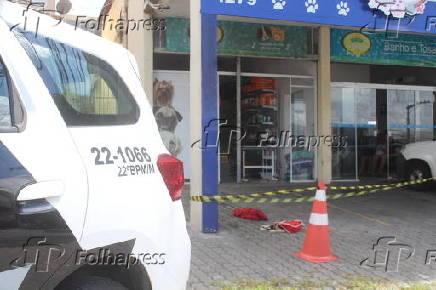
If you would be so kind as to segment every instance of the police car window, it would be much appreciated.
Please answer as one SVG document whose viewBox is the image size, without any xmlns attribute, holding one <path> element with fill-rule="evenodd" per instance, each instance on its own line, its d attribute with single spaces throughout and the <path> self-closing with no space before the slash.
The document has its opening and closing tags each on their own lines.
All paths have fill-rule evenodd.
<svg viewBox="0 0 436 290">
<path fill-rule="evenodd" d="M 73 47 L 48 38 L 17 30 L 15 34 L 31 59 L 48 89 L 68 126 L 97 126 L 131 124 L 136 122 L 139 117 L 139 109 L 131 93 L 116 71 L 105 61 Z"/>
<path fill-rule="evenodd" d="M 5 67 L 3 63 L 0 58 L 0 128 L 3 127 L 12 127 L 12 121 L 10 101 L 10 92 L 7 72 Z"/>
</svg>

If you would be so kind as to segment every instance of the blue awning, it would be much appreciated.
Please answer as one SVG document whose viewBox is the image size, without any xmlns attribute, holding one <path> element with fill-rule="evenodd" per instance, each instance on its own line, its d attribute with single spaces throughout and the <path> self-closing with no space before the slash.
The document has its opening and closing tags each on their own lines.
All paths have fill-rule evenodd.
<svg viewBox="0 0 436 290">
<path fill-rule="evenodd" d="M 202 0 L 202 13 L 211 14 L 261 18 L 275 20 L 283 20 L 337 26 L 343 26 L 393 31 L 414 32 L 436 34 L 436 4 L 433 0 L 421 1 L 423 0 L 409 1 L 408 6 L 399 8 L 393 5 L 400 5 L 400 0 L 383 1 L 379 0 L 298 0 L 300 1 L 284 0 Z M 369 4 L 371 1 L 374 8 L 374 3 L 384 3 L 388 2 L 394 4 L 378 4 L 375 9 L 371 9 Z"/>
</svg>

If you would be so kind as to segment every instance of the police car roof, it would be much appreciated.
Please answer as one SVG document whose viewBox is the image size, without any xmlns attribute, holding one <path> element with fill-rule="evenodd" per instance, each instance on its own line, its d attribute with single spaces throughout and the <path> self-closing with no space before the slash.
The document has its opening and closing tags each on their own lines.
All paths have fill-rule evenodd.
<svg viewBox="0 0 436 290">
<path fill-rule="evenodd" d="M 97 56 L 109 62 L 115 57 L 121 56 L 126 57 L 132 57 L 131 53 L 120 45 L 105 39 L 92 33 L 55 19 L 50 16 L 38 12 L 31 9 L 32 6 L 21 5 L 4 0 L 0 0 L 0 17 L 7 23 L 11 30 L 18 28 L 34 33 L 36 35 L 48 37 L 80 49 Z"/>
</svg>

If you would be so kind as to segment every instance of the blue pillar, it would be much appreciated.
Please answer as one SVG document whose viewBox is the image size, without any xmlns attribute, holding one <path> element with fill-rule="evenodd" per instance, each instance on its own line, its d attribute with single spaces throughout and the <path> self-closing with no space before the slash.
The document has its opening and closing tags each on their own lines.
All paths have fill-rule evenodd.
<svg viewBox="0 0 436 290">
<path fill-rule="evenodd" d="M 202 151 L 202 190 L 204 196 L 213 196 L 218 194 L 218 142 L 218 104 L 217 81 L 217 21 L 215 15 L 201 14 L 201 49 L 202 87 L 202 126 L 203 130 Z M 219 214 L 219 208 L 217 202 L 211 203 L 203 203 L 202 207 L 203 215 L 202 217 L 204 233 L 216 233 L 219 228 L 218 220 Z M 190 57 L 198 57 L 195 54 Z"/>
</svg>

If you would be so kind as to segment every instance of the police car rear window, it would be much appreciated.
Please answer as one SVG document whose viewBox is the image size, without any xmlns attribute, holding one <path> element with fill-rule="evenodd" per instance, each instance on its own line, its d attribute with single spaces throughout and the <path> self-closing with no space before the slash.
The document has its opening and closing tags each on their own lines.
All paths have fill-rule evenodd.
<svg viewBox="0 0 436 290">
<path fill-rule="evenodd" d="M 0 60 L 0 127 L 11 127 L 12 125 L 10 105 L 10 96 L 9 91 L 8 77 L 6 72 L 6 68 L 5 68 L 1 59 Z"/>
<path fill-rule="evenodd" d="M 68 126 L 102 126 L 132 124 L 139 119 L 139 109 L 131 93 L 114 68 L 105 61 L 83 51 L 55 40 L 38 35 L 36 38 L 33 33 L 17 30 L 13 30 L 16 36 L 26 51 L 44 82 Z"/>
</svg>

